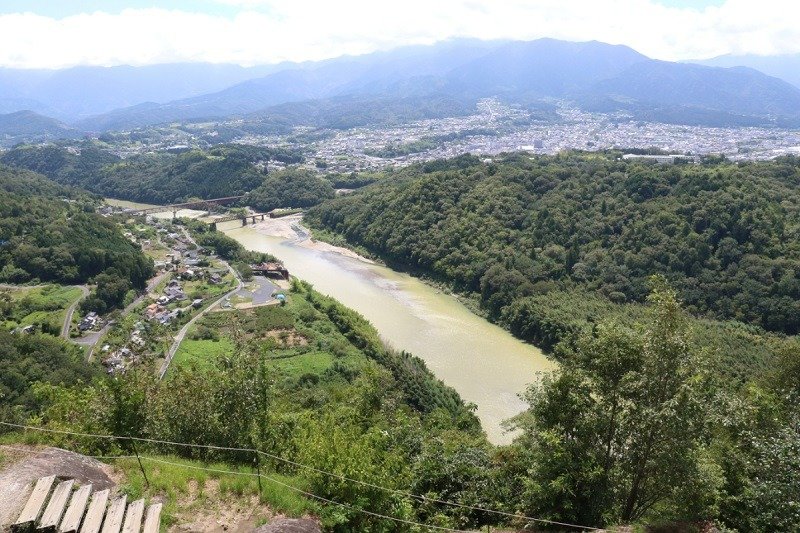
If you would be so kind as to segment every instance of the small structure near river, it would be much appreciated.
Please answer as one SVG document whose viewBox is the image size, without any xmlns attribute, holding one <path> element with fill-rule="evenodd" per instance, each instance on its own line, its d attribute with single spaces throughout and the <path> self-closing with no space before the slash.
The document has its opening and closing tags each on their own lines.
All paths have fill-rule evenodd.
<svg viewBox="0 0 800 533">
<path fill-rule="evenodd" d="M 280 263 L 268 262 L 255 265 L 250 265 L 253 274 L 259 275 L 258 274 L 275 279 L 279 279 L 288 280 L 290 276 L 289 271 Z"/>
</svg>

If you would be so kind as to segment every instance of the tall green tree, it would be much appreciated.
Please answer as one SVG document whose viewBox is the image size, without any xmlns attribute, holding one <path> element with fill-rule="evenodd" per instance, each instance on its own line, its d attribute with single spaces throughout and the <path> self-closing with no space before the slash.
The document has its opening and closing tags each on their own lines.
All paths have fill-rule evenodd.
<svg viewBox="0 0 800 533">
<path fill-rule="evenodd" d="M 690 344 L 686 318 L 676 298 L 675 292 L 659 280 L 649 298 L 652 308 L 650 318 L 636 329 L 628 329 L 613 323 L 598 325 L 592 333 L 582 336 L 566 351 L 562 368 L 530 390 L 527 397 L 531 409 L 519 421 L 524 432 L 517 444 L 527 451 L 526 457 L 530 461 L 523 499 L 526 512 L 592 525 L 637 521 L 658 508 L 660 518 L 669 518 L 670 508 L 681 508 L 681 518 L 704 518 L 712 511 L 717 499 L 716 488 L 719 476 L 708 460 L 704 443 L 707 436 L 708 407 L 713 387 L 704 370 L 704 355 Z"/>
</svg>

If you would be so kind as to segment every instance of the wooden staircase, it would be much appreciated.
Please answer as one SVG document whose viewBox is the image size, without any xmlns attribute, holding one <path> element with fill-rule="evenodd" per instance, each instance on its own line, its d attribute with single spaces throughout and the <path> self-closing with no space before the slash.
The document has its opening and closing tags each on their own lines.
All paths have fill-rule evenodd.
<svg viewBox="0 0 800 533">
<path fill-rule="evenodd" d="M 55 475 L 38 479 L 24 508 L 12 528 L 13 531 L 44 531 L 63 533 L 159 533 L 162 503 L 151 503 L 145 512 L 145 501 L 141 499 L 128 503 L 124 495 L 109 502 L 109 489 L 92 493 L 92 485 L 76 486 L 74 479 L 57 482 Z"/>
</svg>

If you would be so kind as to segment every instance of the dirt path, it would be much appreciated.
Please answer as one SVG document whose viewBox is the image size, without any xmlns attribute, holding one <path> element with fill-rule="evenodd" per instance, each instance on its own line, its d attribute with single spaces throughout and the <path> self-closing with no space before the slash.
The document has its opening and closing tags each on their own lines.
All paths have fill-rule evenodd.
<svg viewBox="0 0 800 533">
<path fill-rule="evenodd" d="M 77 299 L 67 310 L 63 326 L 62 327 L 61 335 L 64 339 L 69 340 L 70 327 L 75 310 L 80 302 L 89 295 L 90 291 L 86 285 L 76 285 L 75 287 L 80 289 L 83 295 Z"/>
</svg>

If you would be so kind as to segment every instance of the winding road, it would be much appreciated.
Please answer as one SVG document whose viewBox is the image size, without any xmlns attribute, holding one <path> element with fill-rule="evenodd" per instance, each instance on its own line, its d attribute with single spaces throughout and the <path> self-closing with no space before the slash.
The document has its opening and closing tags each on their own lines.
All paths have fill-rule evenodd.
<svg viewBox="0 0 800 533">
<path fill-rule="evenodd" d="M 220 262 L 224 264 L 237 281 L 237 287 L 226 293 L 202 310 L 183 326 L 176 336 L 166 355 L 164 362 L 159 371 L 159 379 L 163 379 L 179 347 L 192 325 L 200 318 L 217 306 L 223 300 L 235 294 L 244 288 L 244 284 L 237 272 L 233 269 L 229 263 L 220 258 Z M 196 244 L 189 234 L 184 232 L 187 238 L 192 242 Z"/>
<path fill-rule="evenodd" d="M 74 313 L 79 303 L 91 293 L 86 285 L 77 285 L 73 287 L 79 288 L 82 292 L 82 296 L 75 301 L 67 310 L 61 333 L 62 338 L 69 340 L 70 338 L 70 327 Z"/>
<path fill-rule="evenodd" d="M 105 335 L 108 330 L 115 322 L 110 320 L 102 329 L 96 332 L 92 332 L 84 336 L 72 340 L 73 342 L 88 347 L 87 357 L 87 361 L 91 361 L 98 341 Z M 121 311 L 120 317 L 126 316 L 152 292 L 159 283 L 167 276 L 168 272 L 163 272 L 149 280 L 145 291 Z"/>
</svg>

